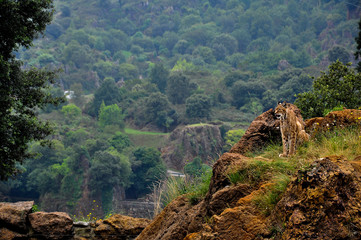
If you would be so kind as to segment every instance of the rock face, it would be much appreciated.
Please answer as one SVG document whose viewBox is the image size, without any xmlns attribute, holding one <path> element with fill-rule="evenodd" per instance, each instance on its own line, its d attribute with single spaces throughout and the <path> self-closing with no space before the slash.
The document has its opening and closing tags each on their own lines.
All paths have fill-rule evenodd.
<svg viewBox="0 0 361 240">
<path fill-rule="evenodd" d="M 248 152 L 253 152 L 261 149 L 268 143 L 272 141 L 276 141 L 277 139 L 281 139 L 280 136 L 281 136 L 279 128 L 279 121 L 277 120 L 273 109 L 271 109 L 257 117 L 250 125 L 249 127 L 238 143 L 233 146 L 229 152 L 234 153 L 244 154 Z"/>
<path fill-rule="evenodd" d="M 264 147 L 266 143 L 280 138 L 280 130 L 276 128 L 279 127 L 279 121 L 277 120 L 273 109 L 271 109 L 257 117 L 250 125 L 249 127 L 238 143 L 233 146 L 229 152 L 234 153 L 244 154 L 248 152 L 253 152 L 259 150 Z"/>
<path fill-rule="evenodd" d="M 191 161 L 197 156 L 202 158 L 203 162 L 212 161 L 213 159 L 217 159 L 222 150 L 223 142 L 220 131 L 219 126 L 215 125 L 205 124 L 200 124 L 198 125 L 192 125 L 175 129 L 169 137 L 169 143 L 166 147 L 162 148 L 162 157 L 165 162 L 169 168 L 178 170 L 182 171 L 184 166 L 187 161 Z"/>
<path fill-rule="evenodd" d="M 276 207 L 273 217 L 280 227 L 285 224 L 282 239 L 361 239 L 361 171 L 361 161 L 349 161 L 341 157 L 333 156 L 315 161 L 311 169 L 303 172 L 299 172 L 297 178 L 289 186 L 287 191 Z"/>
<path fill-rule="evenodd" d="M 291 182 L 283 196 L 269 216 L 265 215 L 257 209 L 253 203 L 254 197 L 265 191 L 270 183 L 263 183 L 259 186 L 253 187 L 247 184 L 228 186 L 225 181 L 212 179 L 213 185 L 210 189 L 205 200 L 194 206 L 190 205 L 185 195 L 181 196 L 167 206 L 139 236 L 137 240 L 153 239 L 158 240 L 163 239 L 184 240 L 256 239 L 361 239 L 361 156 L 352 162 L 342 157 L 331 156 L 327 158 L 316 160 L 310 169 L 298 172 L 296 179 Z M 240 155 L 227 153 L 219 160 L 218 165 L 214 170 L 221 170 L 220 165 L 227 166 L 221 162 L 233 159 L 233 163 L 242 165 L 248 159 Z M 221 176 L 219 172 L 212 177 Z"/>
<path fill-rule="evenodd" d="M 202 207 L 202 203 L 195 206 L 192 206 L 189 202 L 186 196 L 181 196 L 173 201 L 158 215 L 156 217 L 149 226 L 145 228 L 141 234 L 135 239 L 140 240 L 171 240 L 182 239 L 186 236 L 189 231 L 188 228 L 193 229 L 189 226 L 194 222 L 195 223 L 199 222 L 201 224 L 199 217 L 197 217 L 197 214 L 201 213 L 200 208 Z"/>
</svg>

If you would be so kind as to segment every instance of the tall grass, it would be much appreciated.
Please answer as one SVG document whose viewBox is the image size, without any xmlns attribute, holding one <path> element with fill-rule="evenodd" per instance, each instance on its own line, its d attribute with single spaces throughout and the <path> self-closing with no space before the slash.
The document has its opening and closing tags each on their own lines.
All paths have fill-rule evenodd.
<svg viewBox="0 0 361 240">
<path fill-rule="evenodd" d="M 305 154 L 310 157 L 324 157 L 332 155 L 341 155 L 350 160 L 352 160 L 356 157 L 361 155 L 361 127 L 353 127 L 351 128 L 341 129 L 337 129 L 321 134 L 317 135 L 308 145 Z"/>
<path fill-rule="evenodd" d="M 257 187 L 266 182 L 270 183 L 264 192 L 258 195 L 254 199 L 254 204 L 263 212 L 268 215 L 279 200 L 287 185 L 292 177 L 297 171 L 307 167 L 316 159 L 333 155 L 344 156 L 347 160 L 352 160 L 356 157 L 361 155 L 361 128 L 353 127 L 355 128 L 339 129 L 319 134 L 315 137 L 298 148 L 295 155 L 288 158 L 281 158 L 277 155 L 282 152 L 282 146 L 278 144 L 273 144 L 267 147 L 263 152 L 247 161 L 247 165 L 237 168 L 229 169 L 228 178 L 232 184 L 246 183 L 252 186 Z"/>
<path fill-rule="evenodd" d="M 212 173 L 211 169 L 208 169 L 204 172 L 198 177 L 192 178 L 188 176 L 186 177 L 171 177 L 156 184 L 154 184 L 152 196 L 155 203 L 155 213 L 160 212 L 161 207 L 165 207 L 172 201 L 178 197 L 185 194 L 189 200 L 192 205 L 194 205 L 201 201 L 205 196 L 208 190 Z"/>
</svg>

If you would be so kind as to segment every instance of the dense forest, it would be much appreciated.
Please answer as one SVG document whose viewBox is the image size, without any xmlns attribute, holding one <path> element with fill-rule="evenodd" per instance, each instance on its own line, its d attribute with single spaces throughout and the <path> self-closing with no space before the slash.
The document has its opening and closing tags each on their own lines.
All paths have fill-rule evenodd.
<svg viewBox="0 0 361 240">
<path fill-rule="evenodd" d="M 232 136 L 238 124 L 247 125 L 255 116 L 275 106 L 279 100 L 294 102 L 297 94 L 311 90 L 314 77 L 338 59 L 342 63 L 353 62 L 360 10 L 360 1 L 323 0 L 315 1 L 289 0 L 229 0 L 225 1 L 205 0 L 186 0 L 182 1 L 160 0 L 86 0 L 64 1 L 56 0 L 54 19 L 47 28 L 44 37 L 35 40 L 33 48 L 17 50 L 16 55 L 26 66 L 62 70 L 51 93 L 60 97 L 66 93 L 66 101 L 58 106 L 48 105 L 40 111 L 41 117 L 54 123 L 55 133 L 51 137 L 53 148 L 32 143 L 29 150 L 37 154 L 17 167 L 23 172 L 9 182 L 0 182 L 0 195 L 36 199 L 43 208 L 50 207 L 71 212 L 85 212 L 93 199 L 102 205 L 102 213 L 111 213 L 113 199 L 139 198 L 150 192 L 153 183 L 166 177 L 167 167 L 161 159 L 161 142 L 143 145 L 131 139 L 129 131 L 139 129 L 165 136 L 179 126 L 203 122 L 222 122 L 222 132 L 226 142 L 239 141 Z M 202 168 L 201 164 L 190 164 Z"/>
</svg>

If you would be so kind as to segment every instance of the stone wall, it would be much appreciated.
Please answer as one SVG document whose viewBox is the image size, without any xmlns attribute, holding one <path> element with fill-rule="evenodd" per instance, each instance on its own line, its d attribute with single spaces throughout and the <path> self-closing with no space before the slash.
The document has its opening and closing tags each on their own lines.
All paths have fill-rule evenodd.
<svg viewBox="0 0 361 240">
<path fill-rule="evenodd" d="M 111 239 L 122 239 L 126 240 L 135 239 L 145 227 L 149 224 L 150 220 L 141 218 L 135 218 L 116 214 L 104 220 L 99 220 L 95 222 L 78 222 L 74 223 L 67 213 L 61 212 L 33 212 L 33 201 L 12 203 L 0 202 L 0 240 L 30 239 L 34 240 L 41 239 L 64 240 L 71 239 L 80 239 L 84 240 L 89 239 L 102 240 Z"/>
<path fill-rule="evenodd" d="M 142 218 L 153 219 L 154 215 L 154 203 L 152 202 L 132 201 L 121 201 L 117 203 L 116 209 L 114 209 L 114 212 L 120 213 L 123 215 L 130 216 L 136 218 Z"/>
</svg>

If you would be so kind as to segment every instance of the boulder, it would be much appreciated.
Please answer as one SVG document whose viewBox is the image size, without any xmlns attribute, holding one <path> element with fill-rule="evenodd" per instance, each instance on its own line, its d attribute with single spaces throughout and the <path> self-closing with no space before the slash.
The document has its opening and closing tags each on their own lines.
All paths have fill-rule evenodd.
<svg viewBox="0 0 361 240">
<path fill-rule="evenodd" d="M 34 202 L 35 201 L 26 201 L 24 202 L 18 202 L 14 203 L 0 202 L 0 226 L 2 227 L 6 227 L 6 228 L 21 232 L 27 232 L 27 217 L 30 212 L 31 212 Z"/>
<path fill-rule="evenodd" d="M 201 209 L 203 202 L 193 207 L 186 196 L 180 196 L 167 205 L 160 214 L 157 215 L 153 220 L 142 232 L 135 240 L 174 240 L 181 239 L 185 238 L 190 228 L 194 231 L 198 230 L 200 226 L 194 226 L 194 224 L 202 224 L 203 216 L 200 217 L 199 214 L 203 212 Z"/>
<path fill-rule="evenodd" d="M 216 192 L 220 190 L 229 185 L 230 185 L 230 181 L 227 175 L 229 170 L 234 166 L 236 166 L 239 168 L 246 165 L 246 162 L 248 158 L 240 154 L 236 153 L 224 153 L 216 162 L 213 166 L 212 172 L 212 176 L 208 193 L 208 195 L 212 195 Z"/>
<path fill-rule="evenodd" d="M 288 188 L 283 197 L 276 206 L 271 221 L 279 224 L 272 227 L 275 229 L 283 229 L 283 232 L 279 239 L 323 239 L 327 240 L 336 239 L 361 239 L 361 217 L 360 213 L 361 205 L 361 160 L 356 160 L 350 161 L 342 157 L 335 156 L 325 157 L 314 162 L 310 169 L 298 172 L 297 178 L 289 184 Z"/>
<path fill-rule="evenodd" d="M 50 239 L 69 239 L 73 238 L 73 222 L 67 213 L 61 212 L 37 212 L 29 214 L 29 221 L 32 228 L 34 232 L 34 236 L 41 238 Z"/>
<path fill-rule="evenodd" d="M 260 150 L 270 143 L 273 142 L 281 142 L 281 135 L 279 127 L 279 121 L 276 117 L 273 108 L 263 113 L 253 120 L 247 130 L 238 143 L 233 146 L 229 152 L 232 153 L 246 154 L 250 152 L 256 152 Z M 300 109 L 299 109 L 293 104 L 287 103 L 287 108 L 292 109 L 301 123 L 303 120 Z"/>
<path fill-rule="evenodd" d="M 257 151 L 261 149 L 268 143 L 272 141 L 280 141 L 281 137 L 279 126 L 279 122 L 276 117 L 273 109 L 270 109 L 254 119 L 243 136 L 242 137 L 239 142 L 234 145 L 229 152 L 234 153 L 245 154 L 249 152 L 253 152 Z"/>
<path fill-rule="evenodd" d="M 150 220 L 142 218 L 135 218 L 123 215 L 115 214 L 107 219 L 97 222 L 97 226 L 94 231 L 95 239 L 100 239 L 104 240 L 111 239 L 116 239 L 123 240 L 133 239 L 140 234 L 143 230 L 150 222 Z"/>
</svg>

